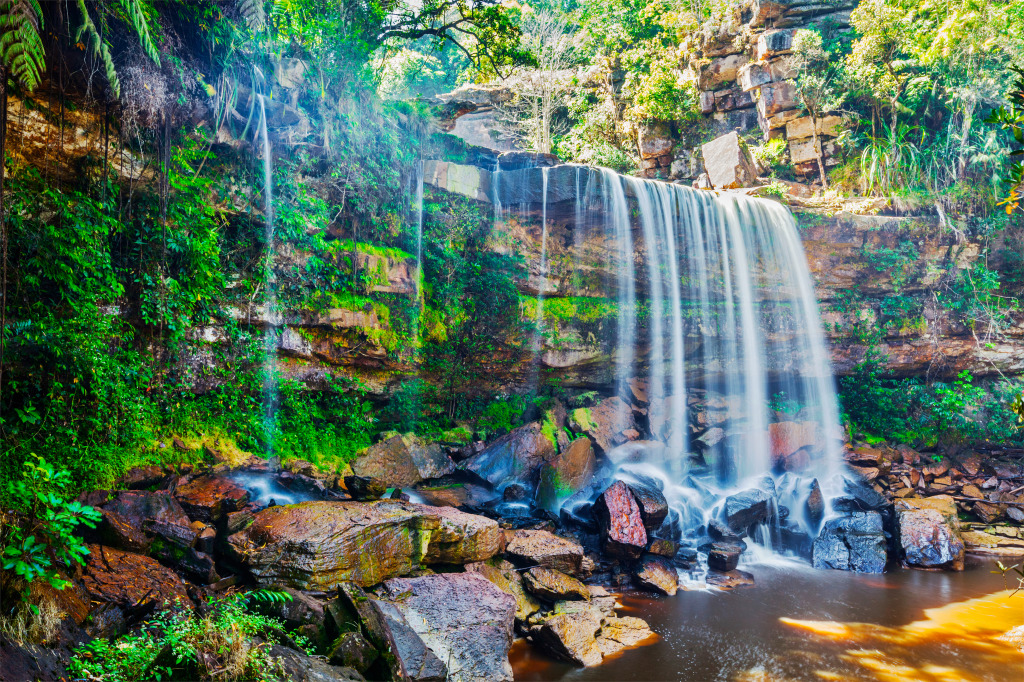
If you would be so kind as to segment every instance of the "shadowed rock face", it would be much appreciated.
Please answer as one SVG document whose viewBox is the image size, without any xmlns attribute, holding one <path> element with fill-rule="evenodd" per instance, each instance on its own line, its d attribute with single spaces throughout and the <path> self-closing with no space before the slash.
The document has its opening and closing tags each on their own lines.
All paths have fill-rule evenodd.
<svg viewBox="0 0 1024 682">
<path fill-rule="evenodd" d="M 257 514 L 249 527 L 229 538 L 229 545 L 237 560 L 247 567 L 260 584 L 282 583 L 302 589 L 329 590 L 348 580 L 362 586 L 374 585 L 390 578 L 407 574 L 422 563 L 463 563 L 485 560 L 500 551 L 501 533 L 495 521 L 449 508 L 436 508 L 390 500 L 381 500 L 370 503 L 340 502 L 312 502 L 266 509 Z"/>
<path fill-rule="evenodd" d="M 508 655 L 513 636 L 512 630 L 516 604 L 515 599 L 479 574 L 478 573 L 444 574 L 388 580 L 383 586 L 381 597 L 371 601 L 382 616 L 378 621 L 378 635 L 386 639 L 395 658 L 393 670 L 400 679 L 469 682 L 511 681 L 513 677 Z"/>
<path fill-rule="evenodd" d="M 515 482 L 521 484 L 529 491 L 535 490 L 539 479 L 541 466 L 555 457 L 555 444 L 541 432 L 541 423 L 535 422 L 518 428 L 501 437 L 483 451 L 467 460 L 464 465 L 466 469 L 495 486 L 500 486 Z"/>
<path fill-rule="evenodd" d="M 886 542 L 881 515 L 877 512 L 853 512 L 850 516 L 832 519 L 827 522 L 813 545 L 813 564 L 815 568 L 829 568 L 869 573 L 880 573 L 884 571 L 887 560 Z"/>
</svg>

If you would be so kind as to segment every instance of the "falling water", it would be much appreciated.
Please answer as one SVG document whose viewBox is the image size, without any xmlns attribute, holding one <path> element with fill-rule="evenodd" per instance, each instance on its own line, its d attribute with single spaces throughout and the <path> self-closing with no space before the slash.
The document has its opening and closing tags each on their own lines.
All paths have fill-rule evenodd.
<svg viewBox="0 0 1024 682">
<path fill-rule="evenodd" d="M 267 439 L 267 453 L 273 455 L 276 430 L 276 422 L 278 398 L 277 371 L 277 354 L 278 338 L 276 327 L 279 321 L 278 317 L 276 294 L 276 280 L 273 269 L 274 242 L 272 183 L 272 165 L 265 100 L 264 95 L 256 95 L 260 112 L 260 126 L 258 132 L 261 141 L 264 177 L 265 223 L 265 240 L 267 252 L 264 260 L 265 304 L 267 322 L 264 332 L 264 366 L 263 387 L 264 429 Z"/>
</svg>

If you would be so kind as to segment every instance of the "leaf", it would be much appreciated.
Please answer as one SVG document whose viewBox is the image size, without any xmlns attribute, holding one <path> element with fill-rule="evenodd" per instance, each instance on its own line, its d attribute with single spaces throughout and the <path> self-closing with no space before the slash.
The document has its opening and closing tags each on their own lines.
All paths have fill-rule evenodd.
<svg viewBox="0 0 1024 682">
<path fill-rule="evenodd" d="M 89 52 L 103 63 L 108 82 L 115 98 L 120 98 L 120 83 L 113 63 L 113 59 L 108 44 L 102 39 L 96 26 L 90 16 L 84 0 L 77 0 L 77 4 L 84 21 L 76 32 L 75 38 L 76 42 L 81 42 L 84 36 L 88 41 L 87 45 Z"/>
<path fill-rule="evenodd" d="M 149 23 L 145 12 L 143 8 L 145 0 L 121 0 L 121 4 L 130 18 L 132 25 L 138 36 L 143 50 L 156 65 L 160 66 L 160 56 L 159 51 L 153 40 L 152 36 L 149 29 Z"/>
<path fill-rule="evenodd" d="M 0 57 L 12 76 L 23 84 L 25 88 L 31 91 L 37 87 L 45 70 L 45 51 L 40 34 L 43 19 L 42 12 L 37 0 L 0 0 Z"/>
</svg>

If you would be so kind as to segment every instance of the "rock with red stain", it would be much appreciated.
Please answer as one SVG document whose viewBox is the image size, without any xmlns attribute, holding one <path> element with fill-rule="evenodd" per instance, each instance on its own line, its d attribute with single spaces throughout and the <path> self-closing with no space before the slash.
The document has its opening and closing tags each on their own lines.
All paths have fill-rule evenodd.
<svg viewBox="0 0 1024 682">
<path fill-rule="evenodd" d="M 647 536 L 638 504 L 628 486 L 623 481 L 617 481 L 600 496 L 595 504 L 594 509 L 604 536 L 604 548 L 610 555 L 628 559 L 637 559 L 643 552 L 647 543 Z"/>
<path fill-rule="evenodd" d="M 249 500 L 249 494 L 246 489 L 230 479 L 219 476 L 201 476 L 178 487 L 175 492 L 176 497 L 190 518 L 208 523 L 216 522 L 228 514 L 242 508 Z"/>
<path fill-rule="evenodd" d="M 909 566 L 928 568 L 947 568 L 959 571 L 964 569 L 964 545 L 960 532 L 957 507 L 953 499 L 945 494 L 928 498 L 910 498 L 900 499 L 895 502 L 900 542 L 902 546 L 904 561 Z"/>
<path fill-rule="evenodd" d="M 788 458 L 799 450 L 806 447 L 812 447 L 818 444 L 820 428 L 816 422 L 797 422 L 790 421 L 769 424 L 769 443 L 773 466 L 780 466 Z"/>
<path fill-rule="evenodd" d="M 116 606 L 126 611 L 137 609 L 152 604 L 172 606 L 176 603 L 191 608 L 192 604 L 186 592 L 184 583 L 178 575 L 152 558 L 99 545 L 90 545 L 82 580 L 82 584 L 92 601 Z"/>
</svg>

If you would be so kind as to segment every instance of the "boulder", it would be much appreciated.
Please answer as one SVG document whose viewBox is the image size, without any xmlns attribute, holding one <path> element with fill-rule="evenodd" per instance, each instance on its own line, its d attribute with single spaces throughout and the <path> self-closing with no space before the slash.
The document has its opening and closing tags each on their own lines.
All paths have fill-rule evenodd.
<svg viewBox="0 0 1024 682">
<path fill-rule="evenodd" d="M 649 553 L 669 558 L 674 558 L 679 551 L 679 544 L 671 540 L 658 538 L 652 538 L 649 543 L 647 550 Z"/>
<path fill-rule="evenodd" d="M 162 484 L 167 478 L 167 476 L 161 467 L 153 465 L 148 466 L 136 467 L 129 470 L 125 475 L 118 479 L 117 486 L 131 490 L 145 489 Z"/>
<path fill-rule="evenodd" d="M 159 521 L 167 524 L 188 527 L 191 522 L 181 505 L 166 491 L 148 492 L 122 491 L 102 508 L 116 513 L 134 527 L 143 529 L 154 521 Z"/>
<path fill-rule="evenodd" d="M 717 570 L 709 570 L 705 579 L 707 584 L 724 590 L 733 589 L 738 587 L 753 586 L 755 582 L 752 574 L 736 569 L 725 572 Z"/>
<path fill-rule="evenodd" d="M 228 539 L 229 549 L 261 585 L 283 584 L 306 590 L 331 590 L 347 580 L 366 587 L 408 573 L 422 563 L 462 563 L 485 560 L 500 551 L 501 533 L 495 521 L 449 508 L 437 508 L 394 500 L 382 500 L 370 503 L 342 502 L 310 502 L 266 509 L 255 515 L 251 525 Z"/>
<path fill-rule="evenodd" d="M 539 598 L 554 602 L 562 600 L 590 600 L 589 592 L 584 584 L 578 580 L 557 570 L 539 567 L 535 567 L 528 570 L 523 576 L 523 584 L 527 591 Z"/>
<path fill-rule="evenodd" d="M 748 57 L 744 54 L 735 54 L 713 59 L 701 69 L 698 81 L 698 87 L 702 90 L 718 90 L 722 85 L 735 81 L 741 68 L 748 63 Z"/>
<path fill-rule="evenodd" d="M 676 568 L 667 558 L 653 554 L 646 554 L 641 559 L 634 571 L 634 577 L 640 586 L 670 596 L 674 595 L 678 588 L 678 574 Z"/>
<path fill-rule="evenodd" d="M 818 436 L 820 429 L 816 422 L 807 422 L 786 421 L 769 424 L 769 436 L 770 454 L 773 467 L 782 466 L 785 460 L 802 448 L 818 444 Z"/>
<path fill-rule="evenodd" d="M 708 554 L 708 568 L 725 573 L 733 570 L 737 568 L 740 556 L 742 552 L 737 546 L 729 543 L 714 543 Z"/>
<path fill-rule="evenodd" d="M 513 482 L 521 483 L 532 492 L 536 489 L 541 467 L 555 457 L 555 443 L 542 432 L 541 422 L 533 422 L 516 429 L 499 438 L 482 451 L 463 462 L 461 466 L 496 487 Z"/>
<path fill-rule="evenodd" d="M 380 631 L 391 645 L 393 672 L 398 679 L 467 682 L 511 681 L 513 677 L 508 655 L 513 639 L 513 623 L 516 606 L 514 599 L 478 573 L 430 575 L 416 578 L 396 578 L 385 582 L 379 598 L 371 600 L 382 615 Z"/>
<path fill-rule="evenodd" d="M 175 572 L 161 564 L 153 558 L 98 545 L 90 545 L 82 577 L 82 585 L 92 601 L 118 608 L 126 613 L 136 610 L 146 611 L 150 608 L 163 606 L 168 607 L 178 606 L 192 608 L 193 604 L 189 598 L 182 580 Z"/>
<path fill-rule="evenodd" d="M 515 599 L 516 603 L 515 617 L 517 622 L 524 623 L 534 614 L 541 610 L 541 604 L 530 594 L 525 591 L 521 574 L 512 563 L 498 558 L 493 558 L 487 561 L 471 563 L 465 566 L 466 571 L 478 573 Z"/>
<path fill-rule="evenodd" d="M 605 399 L 592 408 L 579 408 L 572 410 L 569 416 L 569 426 L 576 432 L 589 436 L 596 448 L 602 453 L 607 453 L 617 446 L 629 440 L 635 440 L 634 433 L 638 434 L 634 413 L 630 406 L 620 398 L 616 396 Z"/>
<path fill-rule="evenodd" d="M 344 476 L 344 482 L 346 490 L 353 499 L 361 501 L 372 501 L 381 499 L 385 494 L 387 490 L 387 483 L 380 479 L 373 477 L 354 475 Z"/>
<path fill-rule="evenodd" d="M 142 529 L 140 525 L 135 525 L 118 513 L 109 509 L 100 509 L 101 519 L 94 529 L 82 531 L 87 540 L 106 546 L 131 552 L 139 552 L 144 553 L 148 550 L 151 539 Z"/>
<path fill-rule="evenodd" d="M 373 646 L 360 632 L 344 632 L 332 643 L 328 656 L 330 663 L 335 665 L 353 669 L 360 673 L 365 673 L 378 658 L 380 653 Z"/>
<path fill-rule="evenodd" d="M 673 145 L 671 130 L 667 123 L 656 122 L 651 124 L 645 124 L 640 126 L 638 138 L 638 147 L 642 159 L 649 159 L 658 157 L 669 152 Z"/>
<path fill-rule="evenodd" d="M 534 643 L 555 657 L 583 667 L 592 667 L 601 664 L 604 655 L 597 641 L 597 634 L 601 628 L 600 616 L 592 610 L 585 610 L 580 612 L 556 614 L 548 617 L 541 623 L 531 628 L 530 633 Z"/>
<path fill-rule="evenodd" d="M 352 669 L 328 664 L 319 658 L 307 655 L 296 650 L 275 643 L 268 650 L 269 657 L 277 661 L 281 667 L 283 674 L 283 678 L 292 682 L 364 682 L 364 678 L 356 671 Z"/>
<path fill-rule="evenodd" d="M 732 132 L 702 145 L 702 153 L 706 170 L 715 189 L 730 189 L 753 186 L 756 182 L 757 174 L 756 167 L 750 153 L 741 141 L 737 132 Z"/>
<path fill-rule="evenodd" d="M 759 62 L 747 63 L 738 70 L 737 77 L 739 86 L 744 92 L 748 92 L 768 83 L 773 80 L 769 65 Z"/>
<path fill-rule="evenodd" d="M 810 116 L 804 116 L 787 122 L 786 127 L 786 136 L 789 141 L 812 137 L 816 129 Z M 817 122 L 816 131 L 819 136 L 833 137 L 839 135 L 842 124 L 842 117 L 833 115 L 819 118 Z"/>
<path fill-rule="evenodd" d="M 598 497 L 594 507 L 594 512 L 599 522 L 603 536 L 604 551 L 619 558 L 635 559 L 641 555 L 647 543 L 647 536 L 640 510 L 632 493 L 624 482 L 616 481 Z"/>
<path fill-rule="evenodd" d="M 881 515 L 877 512 L 854 512 L 848 516 L 830 519 L 814 541 L 812 562 L 815 568 L 827 568 L 868 573 L 883 573 L 887 562 L 886 540 Z"/>
<path fill-rule="evenodd" d="M 660 527 L 668 515 L 669 509 L 668 502 L 660 489 L 651 483 L 637 481 L 626 483 L 638 505 L 645 529 L 649 532 Z"/>
<path fill-rule="evenodd" d="M 823 156 L 823 159 L 827 159 L 835 154 L 836 149 L 834 143 L 823 140 L 819 138 L 816 145 L 812 139 L 800 140 L 791 140 L 789 144 L 790 158 L 792 163 L 797 164 L 816 162 L 819 156 Z"/>
<path fill-rule="evenodd" d="M 724 510 L 727 524 L 735 532 L 742 533 L 752 526 L 770 520 L 776 513 L 775 500 L 771 494 L 759 488 L 752 488 L 726 498 Z"/>
<path fill-rule="evenodd" d="M 810 491 L 804 505 L 807 518 L 811 523 L 816 525 L 823 519 L 825 511 L 825 503 L 818 479 L 813 479 L 810 487 Z"/>
<path fill-rule="evenodd" d="M 960 534 L 956 503 L 951 497 L 943 495 L 926 498 L 906 498 L 895 500 L 895 508 L 904 563 L 910 566 L 928 568 L 949 568 L 956 570 L 964 570 L 964 543 Z"/>
<path fill-rule="evenodd" d="M 563 538 L 544 530 L 515 530 L 508 539 L 504 555 L 525 566 L 539 566 L 556 570 L 572 575 L 580 576 L 584 553 L 583 547 L 574 541 Z"/>
<path fill-rule="evenodd" d="M 757 41 L 755 48 L 755 56 L 757 61 L 762 61 L 771 57 L 791 52 L 792 48 L 792 42 L 795 31 L 794 29 L 779 29 L 775 30 L 767 30 L 759 35 Z"/>
<path fill-rule="evenodd" d="M 797 108 L 799 104 L 797 87 L 790 80 L 768 84 L 761 87 L 760 94 L 757 104 L 759 114 L 764 118 L 769 120 L 773 117 L 789 110 L 793 115 L 780 122 L 778 127 L 801 115 Z"/>
<path fill-rule="evenodd" d="M 208 523 L 214 523 L 228 514 L 240 510 L 249 500 L 249 491 L 231 479 L 221 476 L 208 476 L 204 475 L 178 486 L 175 490 L 175 497 L 190 518 Z"/>
<path fill-rule="evenodd" d="M 385 482 L 387 487 L 410 487 L 426 479 L 440 478 L 455 471 L 455 464 L 438 443 L 428 443 L 411 434 L 402 435 L 396 434 L 360 452 L 357 458 L 350 463 L 354 475 L 377 478 Z"/>
<path fill-rule="evenodd" d="M 563 501 L 589 484 L 593 476 L 596 464 L 592 440 L 584 436 L 573 441 L 559 454 L 542 466 L 537 497 L 540 506 L 555 512 Z"/>
</svg>

